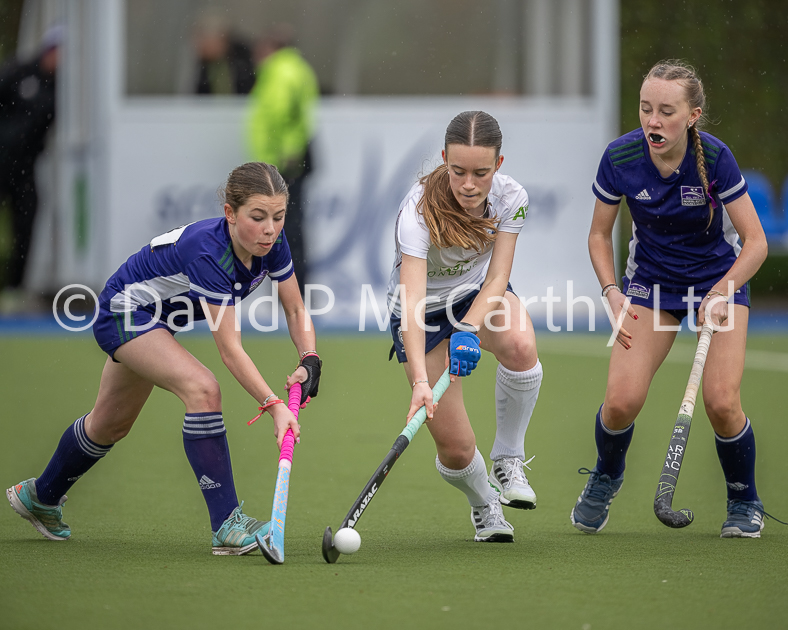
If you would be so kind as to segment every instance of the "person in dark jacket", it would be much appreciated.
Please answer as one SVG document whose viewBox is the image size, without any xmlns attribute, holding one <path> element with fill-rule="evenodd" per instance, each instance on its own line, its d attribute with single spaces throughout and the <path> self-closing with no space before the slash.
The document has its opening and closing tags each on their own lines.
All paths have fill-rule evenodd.
<svg viewBox="0 0 788 630">
<path fill-rule="evenodd" d="M 57 25 L 46 32 L 38 55 L 29 60 L 14 58 L 0 67 L 0 196 L 10 204 L 12 231 L 12 246 L 5 273 L 5 287 L 0 303 L 2 310 L 16 310 L 23 300 L 23 284 L 25 271 L 29 256 L 38 201 L 34 170 L 35 162 L 44 149 L 47 134 L 55 119 L 55 77 L 63 34 L 63 28 Z"/>
<path fill-rule="evenodd" d="M 195 94 L 248 94 L 255 83 L 255 70 L 250 47 L 231 31 L 230 27 L 223 18 L 216 16 L 205 16 L 199 23 L 195 32 L 195 48 L 198 59 L 197 76 L 194 90 Z"/>
</svg>

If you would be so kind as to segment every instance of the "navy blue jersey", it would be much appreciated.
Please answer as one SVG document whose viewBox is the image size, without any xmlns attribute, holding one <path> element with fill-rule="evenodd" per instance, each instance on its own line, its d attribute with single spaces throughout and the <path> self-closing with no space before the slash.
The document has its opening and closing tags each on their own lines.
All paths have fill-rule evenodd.
<svg viewBox="0 0 788 630">
<path fill-rule="evenodd" d="M 709 226 L 709 208 L 698 173 L 694 148 L 691 141 L 677 173 L 663 178 L 650 158 L 647 141 L 642 129 L 638 128 L 610 143 L 601 160 L 592 192 L 603 202 L 614 206 L 625 196 L 633 219 L 633 236 L 630 242 L 626 276 L 631 280 L 636 276 L 650 284 L 658 284 L 669 291 L 681 291 L 691 286 L 707 290 L 731 268 L 741 248 L 738 236 L 723 205 L 740 197 L 747 191 L 747 185 L 729 148 L 721 141 L 707 133 L 701 132 L 708 177 L 713 193 L 719 202 Z"/>
<path fill-rule="evenodd" d="M 270 252 L 262 257 L 253 257 L 251 269 L 247 269 L 234 254 L 226 219 L 221 217 L 200 221 L 178 228 L 154 238 L 151 243 L 129 258 L 108 281 L 99 298 L 101 306 L 115 313 L 143 310 L 152 313 L 156 310 L 156 295 L 161 302 L 161 320 L 166 320 L 172 312 L 180 312 L 172 319 L 176 326 L 181 327 L 187 324 L 186 301 L 192 303 L 195 322 L 206 318 L 199 300 L 203 297 L 207 303 L 218 305 L 234 305 L 234 300 L 246 297 L 269 275 L 273 280 L 284 281 L 292 275 L 293 269 L 289 247 L 283 230 Z"/>
</svg>

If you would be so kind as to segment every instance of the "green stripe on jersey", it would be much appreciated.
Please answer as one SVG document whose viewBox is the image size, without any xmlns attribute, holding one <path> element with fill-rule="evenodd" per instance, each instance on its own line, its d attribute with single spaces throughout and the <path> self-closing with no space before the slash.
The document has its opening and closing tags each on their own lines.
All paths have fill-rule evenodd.
<svg viewBox="0 0 788 630">
<path fill-rule="evenodd" d="M 632 156 L 623 158 L 624 159 L 613 160 L 613 165 L 616 166 L 644 157 L 644 153 L 641 148 L 640 152 Z"/>
<path fill-rule="evenodd" d="M 227 271 L 226 266 L 228 261 L 232 261 L 232 244 L 229 244 L 227 248 L 219 261 L 220 266 Z"/>
<path fill-rule="evenodd" d="M 704 156 L 705 160 L 709 165 L 713 166 L 715 163 L 720 151 L 720 149 L 706 142 L 702 142 L 702 146 L 704 151 Z"/>
<path fill-rule="evenodd" d="M 230 244 L 225 251 L 219 262 L 220 267 L 229 275 L 232 276 L 232 272 L 234 264 L 234 259 L 232 251 L 232 244 Z"/>
<path fill-rule="evenodd" d="M 642 140 L 636 140 L 616 148 L 608 150 L 612 160 L 615 157 L 619 157 L 619 154 L 624 153 L 631 153 L 634 147 L 638 146 L 642 146 Z"/>
<path fill-rule="evenodd" d="M 124 334 L 121 317 L 117 313 L 113 313 L 113 318 L 115 319 L 118 330 L 119 339 L 122 342 L 126 341 Z"/>
<path fill-rule="evenodd" d="M 720 148 L 713 145 L 704 141 L 701 142 L 705 152 L 706 151 L 712 153 L 716 156 L 717 156 L 720 150 Z"/>
</svg>

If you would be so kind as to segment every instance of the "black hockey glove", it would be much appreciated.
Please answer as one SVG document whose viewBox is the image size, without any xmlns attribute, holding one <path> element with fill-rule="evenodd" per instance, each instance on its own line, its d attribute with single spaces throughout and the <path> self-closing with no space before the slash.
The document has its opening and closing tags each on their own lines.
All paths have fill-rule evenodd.
<svg viewBox="0 0 788 630">
<path fill-rule="evenodd" d="M 306 370 L 308 375 L 307 380 L 302 383 L 301 404 L 304 404 L 308 396 L 313 398 L 318 395 L 318 390 L 321 373 L 322 361 L 317 354 L 309 354 L 302 359 L 299 366 Z"/>
</svg>

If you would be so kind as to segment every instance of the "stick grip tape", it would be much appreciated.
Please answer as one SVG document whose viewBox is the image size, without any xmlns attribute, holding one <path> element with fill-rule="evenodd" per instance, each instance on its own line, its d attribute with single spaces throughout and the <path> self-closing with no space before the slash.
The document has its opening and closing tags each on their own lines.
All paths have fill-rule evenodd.
<svg viewBox="0 0 788 630">
<path fill-rule="evenodd" d="M 422 406 L 410 420 L 400 435 L 403 436 L 410 442 L 426 419 L 426 407 Z M 447 368 L 432 389 L 433 395 L 433 402 L 438 402 L 450 384 L 450 380 L 449 369 Z"/>
<path fill-rule="evenodd" d="M 280 463 L 283 459 L 292 463 L 295 440 L 292 430 L 288 429 L 284 437 L 279 459 Z M 300 383 L 295 383 L 290 388 L 289 392 L 288 407 L 297 420 L 300 408 L 301 390 L 302 388 Z"/>
</svg>

